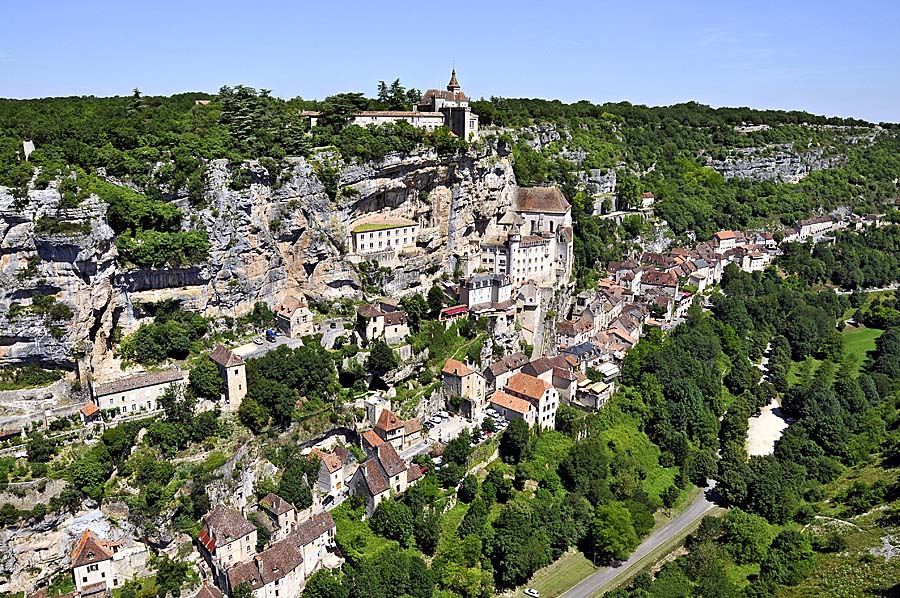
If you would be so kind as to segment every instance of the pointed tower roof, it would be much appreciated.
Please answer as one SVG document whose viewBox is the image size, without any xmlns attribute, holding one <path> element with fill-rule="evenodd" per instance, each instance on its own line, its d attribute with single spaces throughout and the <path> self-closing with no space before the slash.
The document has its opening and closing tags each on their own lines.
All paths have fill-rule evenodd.
<svg viewBox="0 0 900 598">
<path fill-rule="evenodd" d="M 456 75 L 455 68 L 453 68 L 450 81 L 447 86 L 447 90 L 453 92 L 459 91 L 461 87 L 458 82 Z"/>
</svg>

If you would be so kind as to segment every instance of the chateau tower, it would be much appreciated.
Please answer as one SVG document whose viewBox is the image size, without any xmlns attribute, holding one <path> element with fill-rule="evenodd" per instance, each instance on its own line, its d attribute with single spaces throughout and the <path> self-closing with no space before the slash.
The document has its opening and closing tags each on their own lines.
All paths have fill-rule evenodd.
<svg viewBox="0 0 900 598">
<path fill-rule="evenodd" d="M 460 91 L 461 87 L 457 79 L 455 69 L 453 67 L 450 81 L 447 86 L 447 90 L 451 92 L 456 92 Z"/>
</svg>

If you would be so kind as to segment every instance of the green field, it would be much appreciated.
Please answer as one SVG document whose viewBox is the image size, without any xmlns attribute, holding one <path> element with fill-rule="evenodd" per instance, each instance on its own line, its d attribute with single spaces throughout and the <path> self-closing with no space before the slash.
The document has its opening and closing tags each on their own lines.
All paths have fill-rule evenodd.
<svg viewBox="0 0 900 598">
<path fill-rule="evenodd" d="M 858 328 L 847 329 L 843 332 L 844 340 L 844 352 L 847 357 L 854 360 L 854 370 L 857 374 L 862 371 L 868 352 L 875 349 L 875 340 L 882 334 L 884 330 L 862 326 Z M 792 362 L 788 375 L 788 385 L 794 385 L 799 381 L 804 368 L 809 367 L 813 375 L 821 365 L 821 360 L 810 357 L 805 361 L 809 364 L 804 366 L 804 362 Z"/>
<path fill-rule="evenodd" d="M 596 570 L 592 563 L 579 551 L 575 549 L 570 549 L 555 562 L 536 572 L 526 587 L 532 587 L 538 590 L 541 597 L 553 598 L 557 597 L 581 581 Z M 514 596 L 524 596 L 522 590 L 518 590 Z"/>
</svg>

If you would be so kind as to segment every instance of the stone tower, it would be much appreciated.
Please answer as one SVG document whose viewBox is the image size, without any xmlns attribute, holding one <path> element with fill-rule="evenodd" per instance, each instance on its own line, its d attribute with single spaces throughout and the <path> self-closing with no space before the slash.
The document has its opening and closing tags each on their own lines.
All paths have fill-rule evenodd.
<svg viewBox="0 0 900 598">
<path fill-rule="evenodd" d="M 224 400 L 221 406 L 222 410 L 230 412 L 237 411 L 242 400 L 247 395 L 246 366 L 244 360 L 222 345 L 218 345 L 210 354 L 210 358 L 218 367 L 224 382 Z"/>
</svg>

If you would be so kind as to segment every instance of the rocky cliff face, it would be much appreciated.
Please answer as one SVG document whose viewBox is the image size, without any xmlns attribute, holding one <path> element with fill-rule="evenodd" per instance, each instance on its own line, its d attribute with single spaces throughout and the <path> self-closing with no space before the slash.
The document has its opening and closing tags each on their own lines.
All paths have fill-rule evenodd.
<svg viewBox="0 0 900 598">
<path fill-rule="evenodd" d="M 118 262 L 113 233 L 105 220 L 106 206 L 93 196 L 73 210 L 58 210 L 61 198 L 56 183 L 45 190 L 29 190 L 26 199 L 13 198 L 8 189 L 0 188 L 0 365 L 35 362 L 73 367 L 77 362 L 92 367 L 109 356 L 113 331 L 118 327 L 127 334 L 139 324 L 135 303 L 175 298 L 206 315 L 242 315 L 258 300 L 274 305 L 288 292 L 295 289 L 315 298 L 361 297 L 362 288 L 356 260 L 348 256 L 350 224 L 361 217 L 376 214 L 407 217 L 420 223 L 419 249 L 386 277 L 385 291 L 396 294 L 430 283 L 432 277 L 455 263 L 455 258 L 474 250 L 489 221 L 511 205 L 515 182 L 510 157 L 490 144 L 450 157 L 428 149 L 407 155 L 392 155 L 377 163 L 347 163 L 326 152 L 308 159 L 290 158 L 277 186 L 270 184 L 270 174 L 256 162 L 247 163 L 253 177 L 249 189 L 230 189 L 231 171 L 225 160 L 209 163 L 205 207 L 194 209 L 184 197 L 173 200 L 185 213 L 185 225 L 206 229 L 211 244 L 208 261 L 188 268 L 160 269 L 131 269 Z M 52 322 L 28 309 L 36 292 L 55 297 L 75 311 L 70 322 Z M 45 216 L 69 223 L 76 233 L 42 234 L 36 223 Z M 329 194 L 316 171 L 334 173 Z"/>
<path fill-rule="evenodd" d="M 841 165 L 846 159 L 841 156 L 828 156 L 824 147 L 797 154 L 788 143 L 758 148 L 751 148 L 735 150 L 723 160 L 707 159 L 707 166 L 719 172 L 727 179 L 735 178 L 762 181 L 776 181 L 790 183 L 797 183 L 814 171 L 832 168 Z"/>
</svg>

